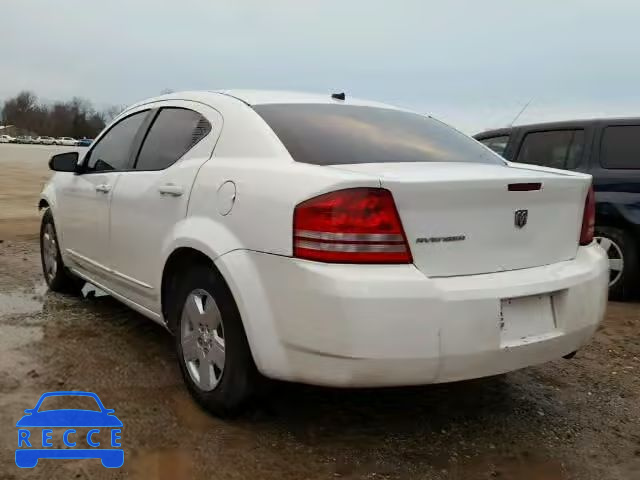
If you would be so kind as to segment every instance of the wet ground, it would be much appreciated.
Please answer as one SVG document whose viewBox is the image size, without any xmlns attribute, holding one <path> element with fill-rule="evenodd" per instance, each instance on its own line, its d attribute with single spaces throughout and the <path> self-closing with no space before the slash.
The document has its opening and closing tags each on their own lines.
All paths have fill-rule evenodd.
<svg viewBox="0 0 640 480">
<path fill-rule="evenodd" d="M 0 246 L 0 420 L 0 478 L 158 478 L 255 478 L 266 479 L 341 478 L 516 479 L 521 480 L 600 479 L 640 479 L 640 307 L 635 304 L 611 304 L 607 319 L 594 341 L 574 358 L 516 372 L 500 378 L 421 388 L 347 391 L 280 384 L 247 415 L 232 421 L 222 421 L 205 414 L 193 403 L 182 384 L 170 336 L 159 327 L 107 297 L 90 300 L 47 293 L 39 271 L 37 245 L 32 241 L 4 241 Z M 32 408 L 42 392 L 65 389 L 95 391 L 123 422 L 124 467 L 117 471 L 104 469 L 97 460 L 56 461 L 43 459 L 35 470 L 18 470 L 12 460 L 18 437 L 15 425 L 25 408 Z"/>
<path fill-rule="evenodd" d="M 84 299 L 48 293 L 41 278 L 35 229 L 38 217 L 26 210 L 25 224 L 1 223 L 5 211 L 0 201 L 0 463 L 0 479 L 46 478 L 223 479 L 410 479 L 640 480 L 640 304 L 610 304 L 605 322 L 591 343 L 573 358 L 489 379 L 420 388 L 348 391 L 279 384 L 247 414 L 235 420 L 220 421 L 201 411 L 190 398 L 181 380 L 170 336 L 161 328 L 107 297 Z M 34 470 L 20 470 L 13 464 L 18 432 L 15 424 L 26 408 L 32 408 L 42 393 L 54 390 L 82 390 L 96 392 L 107 408 L 112 408 L 123 422 L 122 439 L 126 459 L 122 469 L 106 470 L 98 460 L 42 460 Z M 0 177 L 0 192 L 8 190 L 7 180 Z M 25 194 L 30 206 L 37 200 Z"/>
</svg>

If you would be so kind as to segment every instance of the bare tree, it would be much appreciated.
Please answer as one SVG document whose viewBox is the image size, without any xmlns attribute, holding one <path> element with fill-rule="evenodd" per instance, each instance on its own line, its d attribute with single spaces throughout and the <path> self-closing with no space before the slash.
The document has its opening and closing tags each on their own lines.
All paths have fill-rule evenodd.
<svg viewBox="0 0 640 480">
<path fill-rule="evenodd" d="M 82 98 L 76 97 L 66 102 L 55 102 L 50 105 L 39 103 L 36 95 L 28 91 L 23 91 L 16 96 L 5 101 L 2 110 L 2 123 L 14 125 L 19 128 L 35 134 L 54 136 L 94 137 L 104 128 L 105 124 L 116 116 L 123 109 L 120 107 L 109 107 L 102 112 L 95 110 L 90 101 Z"/>
<path fill-rule="evenodd" d="M 36 95 L 28 91 L 21 92 L 15 97 L 5 101 L 3 109 L 3 123 L 19 125 L 33 122 L 37 105 L 37 99 Z"/>
<path fill-rule="evenodd" d="M 109 123 L 115 118 L 126 108 L 118 105 L 114 105 L 107 108 L 103 111 L 103 115 L 105 123 Z"/>
</svg>

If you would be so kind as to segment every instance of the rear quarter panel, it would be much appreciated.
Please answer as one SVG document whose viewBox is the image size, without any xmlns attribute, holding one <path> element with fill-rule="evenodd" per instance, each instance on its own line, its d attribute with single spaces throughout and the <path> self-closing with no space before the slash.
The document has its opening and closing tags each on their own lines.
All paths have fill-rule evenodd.
<svg viewBox="0 0 640 480">
<path fill-rule="evenodd" d="M 186 229 L 192 237 L 191 241 L 198 241 L 209 245 L 209 254 L 213 259 L 235 249 L 245 249 L 287 256 L 292 255 L 292 232 L 293 212 L 296 205 L 305 200 L 329 191 L 360 186 L 380 186 L 379 179 L 374 176 L 348 172 L 340 172 L 325 167 L 301 164 L 281 158 L 254 158 L 250 159 L 224 158 L 214 156 L 200 171 L 191 195 L 188 217 L 185 222 L 198 227 Z M 236 195 L 232 210 L 226 215 L 221 214 L 219 207 L 222 199 L 218 197 L 218 191 L 224 182 L 234 182 Z"/>
</svg>

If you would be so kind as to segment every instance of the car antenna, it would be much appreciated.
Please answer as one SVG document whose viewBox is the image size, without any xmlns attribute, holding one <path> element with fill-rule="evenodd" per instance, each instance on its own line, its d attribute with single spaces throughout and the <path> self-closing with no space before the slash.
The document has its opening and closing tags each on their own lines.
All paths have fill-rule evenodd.
<svg viewBox="0 0 640 480">
<path fill-rule="evenodd" d="M 509 126 L 510 127 L 512 127 L 516 121 L 528 107 L 532 102 L 533 99 L 530 99 L 523 107 L 518 113 L 512 121 Z"/>
<path fill-rule="evenodd" d="M 333 99 L 340 100 L 344 101 L 346 98 L 346 96 L 344 92 L 340 92 L 342 93 L 332 93 L 331 98 Z"/>
</svg>

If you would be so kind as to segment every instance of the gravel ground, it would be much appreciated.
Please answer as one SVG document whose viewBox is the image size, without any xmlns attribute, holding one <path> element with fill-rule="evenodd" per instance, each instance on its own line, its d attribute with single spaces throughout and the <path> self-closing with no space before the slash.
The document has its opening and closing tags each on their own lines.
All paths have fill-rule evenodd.
<svg viewBox="0 0 640 480">
<path fill-rule="evenodd" d="M 0 144 L 0 166 L 1 170 L 0 179 L 0 238 L 35 238 L 39 229 L 39 216 L 36 208 L 42 188 L 52 173 L 48 168 L 48 161 L 53 154 L 69 151 L 78 151 L 81 155 L 88 149 L 80 147 L 67 147 L 36 145 Z"/>
<path fill-rule="evenodd" d="M 36 236 L 37 215 L 26 209 L 23 223 L 7 221 L 7 196 L 0 200 L 0 261 L 0 426 L 0 479 L 44 478 L 51 479 L 97 478 L 176 479 L 188 478 L 323 479 L 444 479 L 591 480 L 640 480 L 640 305 L 610 303 L 606 319 L 593 341 L 571 360 L 562 360 L 495 378 L 417 388 L 349 391 L 280 384 L 243 417 L 230 421 L 217 420 L 200 410 L 191 400 L 181 380 L 170 336 L 163 329 L 109 298 L 85 299 L 48 293 L 41 277 Z M 124 468 L 105 470 L 98 460 L 43 460 L 32 470 L 18 470 L 13 458 L 17 442 L 16 422 L 46 390 L 93 390 L 123 422 Z M 39 186 L 24 190 L 24 201 L 34 206 Z M 16 187 L 6 178 L 0 177 L 0 193 Z M 38 175 L 46 176 L 44 168 L 25 163 L 25 168 L 40 169 Z M 14 172 L 14 179 L 30 184 L 19 174 Z"/>
</svg>

